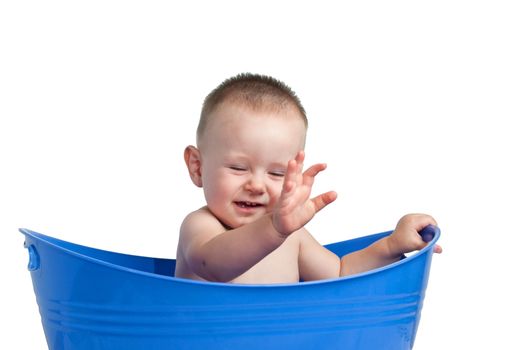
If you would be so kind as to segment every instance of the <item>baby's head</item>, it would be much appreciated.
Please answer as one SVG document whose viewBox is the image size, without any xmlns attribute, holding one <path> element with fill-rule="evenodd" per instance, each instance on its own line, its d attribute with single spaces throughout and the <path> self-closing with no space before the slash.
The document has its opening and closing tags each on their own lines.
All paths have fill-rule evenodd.
<svg viewBox="0 0 527 350">
<path fill-rule="evenodd" d="M 277 115 L 283 114 L 284 117 L 290 117 L 296 114 L 304 123 L 306 130 L 308 124 L 306 113 L 299 99 L 289 86 L 278 80 L 269 76 L 245 73 L 228 79 L 223 82 L 210 93 L 206 98 L 203 104 L 199 124 L 197 130 L 197 140 L 198 148 L 204 136 L 208 125 L 211 120 L 218 116 L 217 110 L 224 107 L 234 106 L 248 110 L 247 116 L 249 116 L 254 112 L 271 112 Z"/>
<path fill-rule="evenodd" d="M 185 158 L 191 178 L 196 185 L 203 188 L 208 209 L 227 227 L 235 228 L 253 221 L 271 211 L 280 195 L 284 176 L 288 161 L 295 158 L 296 154 L 304 148 L 307 125 L 307 120 L 304 109 L 295 93 L 286 85 L 271 77 L 249 74 L 242 74 L 225 81 L 208 95 L 204 103 L 197 132 L 197 147 L 189 146 L 185 151 Z"/>
</svg>

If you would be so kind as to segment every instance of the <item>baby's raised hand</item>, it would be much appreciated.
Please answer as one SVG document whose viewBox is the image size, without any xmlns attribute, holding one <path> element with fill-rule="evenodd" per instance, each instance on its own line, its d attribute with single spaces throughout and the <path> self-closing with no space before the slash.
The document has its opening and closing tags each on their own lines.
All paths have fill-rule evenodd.
<svg viewBox="0 0 527 350">
<path fill-rule="evenodd" d="M 320 171 L 326 170 L 326 164 L 315 164 L 302 173 L 305 154 L 301 150 L 296 156 L 294 160 L 289 161 L 280 197 L 277 203 L 272 216 L 273 224 L 274 228 L 282 235 L 287 236 L 301 228 L 311 220 L 317 212 L 335 200 L 337 196 L 336 192 L 330 191 L 310 199 L 311 190 L 316 176 Z"/>
<path fill-rule="evenodd" d="M 433 225 L 437 226 L 437 223 L 433 217 L 425 214 L 409 214 L 402 217 L 399 221 L 394 231 L 387 239 L 390 255 L 397 256 L 416 250 L 424 248 L 427 244 L 418 233 L 428 225 Z M 441 253 L 442 249 L 438 244 L 434 248 L 434 252 Z"/>
</svg>

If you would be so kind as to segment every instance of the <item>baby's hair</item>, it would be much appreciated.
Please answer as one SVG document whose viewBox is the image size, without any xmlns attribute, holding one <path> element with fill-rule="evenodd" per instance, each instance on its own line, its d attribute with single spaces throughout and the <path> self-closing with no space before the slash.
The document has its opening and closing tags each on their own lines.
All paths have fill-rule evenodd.
<svg viewBox="0 0 527 350">
<path fill-rule="evenodd" d="M 279 110 L 293 106 L 298 110 L 302 119 L 307 127 L 308 124 L 305 110 L 295 92 L 288 86 L 284 83 L 272 77 L 263 75 L 248 73 L 241 73 L 224 81 L 207 96 L 204 101 L 197 131 L 198 140 L 203 133 L 207 124 L 210 115 L 219 105 L 225 102 L 233 103 L 256 110 L 269 109 Z"/>
</svg>

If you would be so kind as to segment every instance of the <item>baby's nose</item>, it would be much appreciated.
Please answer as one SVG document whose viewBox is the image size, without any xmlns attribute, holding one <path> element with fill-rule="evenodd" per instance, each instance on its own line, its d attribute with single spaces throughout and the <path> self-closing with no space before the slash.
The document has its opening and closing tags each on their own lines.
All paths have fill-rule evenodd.
<svg viewBox="0 0 527 350">
<path fill-rule="evenodd" d="M 246 190 L 252 193 L 260 194 L 264 192 L 265 190 L 265 185 L 263 179 L 259 176 L 252 176 L 246 184 L 245 187 Z"/>
</svg>

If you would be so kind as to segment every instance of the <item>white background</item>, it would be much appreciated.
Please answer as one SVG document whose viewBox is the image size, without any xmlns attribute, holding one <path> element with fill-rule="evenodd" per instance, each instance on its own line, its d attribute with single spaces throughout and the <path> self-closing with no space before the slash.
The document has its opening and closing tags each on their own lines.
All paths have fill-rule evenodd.
<svg viewBox="0 0 527 350">
<path fill-rule="evenodd" d="M 0 6 L 0 178 L 1 271 L 2 348 L 46 349 L 45 341 L 31 284 L 20 226 L 70 241 L 109 250 L 149 256 L 175 257 L 179 225 L 185 214 L 203 204 L 201 192 L 189 181 L 181 154 L 185 146 L 193 143 L 201 103 L 206 94 L 224 79 L 243 71 L 272 75 L 286 82 L 300 95 L 310 118 L 306 163 L 328 162 L 328 169 L 318 177 L 315 193 L 332 189 L 340 193 L 337 201 L 314 218 L 308 227 L 322 244 L 392 229 L 401 215 L 410 212 L 430 212 L 440 223 L 444 254 L 435 256 L 415 349 L 518 348 L 525 346 L 524 325 L 526 286 L 520 284 L 524 270 L 526 222 L 526 130 L 520 119 L 527 117 L 527 11 L 522 1 L 458 1 L 415 1 L 313 2 L 202 2 L 178 5 L 171 1 L 34 1 L 4 1 Z"/>
</svg>

